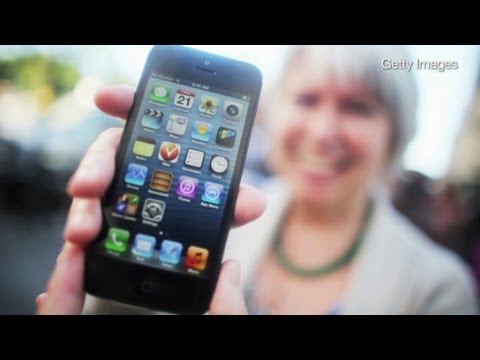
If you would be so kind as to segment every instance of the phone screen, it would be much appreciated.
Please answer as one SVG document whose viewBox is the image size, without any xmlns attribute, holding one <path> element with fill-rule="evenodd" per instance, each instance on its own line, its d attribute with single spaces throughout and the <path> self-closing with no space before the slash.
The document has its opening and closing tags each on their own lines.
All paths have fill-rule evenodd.
<svg viewBox="0 0 480 360">
<path fill-rule="evenodd" d="M 220 235 L 233 175 L 249 109 L 251 100 L 249 96 L 175 77 L 164 74 L 151 73 L 145 91 L 137 101 L 142 102 L 135 118 L 130 119 L 134 124 L 118 174 L 113 185 L 113 201 L 103 208 L 108 230 L 106 237 L 94 246 L 97 254 L 164 270 L 207 278 L 209 273 L 209 265 Z"/>
</svg>

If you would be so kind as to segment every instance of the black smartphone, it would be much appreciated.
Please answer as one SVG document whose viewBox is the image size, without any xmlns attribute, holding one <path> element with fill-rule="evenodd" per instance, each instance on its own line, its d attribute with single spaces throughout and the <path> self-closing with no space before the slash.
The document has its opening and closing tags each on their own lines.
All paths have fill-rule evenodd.
<svg viewBox="0 0 480 360">
<path fill-rule="evenodd" d="M 208 310 L 219 274 L 224 249 L 233 217 L 234 209 L 262 85 L 262 76 L 259 70 L 253 65 L 181 46 L 154 46 L 149 55 L 128 118 L 124 134 L 117 153 L 115 176 L 103 199 L 102 205 L 103 223 L 101 233 L 87 251 L 85 271 L 85 290 L 92 295 L 142 307 L 180 314 L 202 314 Z"/>
</svg>

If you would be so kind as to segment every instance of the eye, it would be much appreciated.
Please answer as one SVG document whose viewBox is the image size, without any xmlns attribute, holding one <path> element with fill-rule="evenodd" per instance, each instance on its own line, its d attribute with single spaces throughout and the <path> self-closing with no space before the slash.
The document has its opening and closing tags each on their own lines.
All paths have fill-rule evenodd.
<svg viewBox="0 0 480 360">
<path fill-rule="evenodd" d="M 367 117 L 372 115 L 374 111 L 374 107 L 366 101 L 351 99 L 348 100 L 345 100 L 341 102 L 341 110 L 348 113 L 361 116 Z"/>
<path fill-rule="evenodd" d="M 301 106 L 308 107 L 312 107 L 318 104 L 319 100 L 320 100 L 318 96 L 317 95 L 309 94 L 299 94 L 296 98 L 296 103 Z"/>
</svg>

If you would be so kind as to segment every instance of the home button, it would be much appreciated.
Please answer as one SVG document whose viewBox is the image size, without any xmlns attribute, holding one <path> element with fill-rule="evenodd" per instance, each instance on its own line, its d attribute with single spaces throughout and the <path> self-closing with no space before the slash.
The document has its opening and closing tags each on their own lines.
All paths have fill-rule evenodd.
<svg viewBox="0 0 480 360">
<path fill-rule="evenodd" d="M 139 292 L 143 294 L 151 294 L 155 292 L 156 288 L 156 286 L 154 282 L 150 280 L 143 280 L 145 281 L 141 281 L 138 287 Z"/>
</svg>

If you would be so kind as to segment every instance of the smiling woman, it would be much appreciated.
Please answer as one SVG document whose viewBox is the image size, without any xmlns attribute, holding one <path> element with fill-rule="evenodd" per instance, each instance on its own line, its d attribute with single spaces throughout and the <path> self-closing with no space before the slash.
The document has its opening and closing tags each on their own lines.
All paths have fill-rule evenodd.
<svg viewBox="0 0 480 360">
<path fill-rule="evenodd" d="M 406 71 L 385 71 L 380 64 L 388 56 L 410 62 L 408 53 L 401 47 L 351 46 L 326 46 L 322 47 L 298 47 L 291 53 L 281 77 L 268 118 L 270 137 L 274 139 L 269 161 L 278 178 L 265 187 L 270 206 L 260 220 L 232 233 L 228 255 L 239 260 L 243 266 L 248 307 L 251 313 L 304 314 L 394 314 L 475 313 L 475 301 L 471 279 L 462 263 L 452 254 L 436 246 L 411 224 L 393 210 L 385 193 L 383 180 L 393 173 L 406 145 L 415 133 L 416 91 L 413 75 Z"/>
<path fill-rule="evenodd" d="M 472 279 L 459 259 L 451 253 L 437 246 L 395 211 L 386 195 L 384 180 L 394 172 L 405 147 L 415 133 L 416 89 L 412 73 L 404 71 L 384 71 L 380 62 L 386 57 L 410 59 L 404 47 L 350 46 L 295 47 L 288 58 L 271 99 L 272 107 L 266 111 L 269 137 L 274 139 L 268 160 L 277 177 L 264 187 L 269 203 L 267 210 L 259 220 L 231 232 L 225 257 L 237 259 L 242 266 L 242 285 L 248 311 L 253 314 L 472 314 L 476 312 Z M 86 312 L 121 313 L 142 311 L 104 302 L 88 303 Z M 232 311 L 241 301 L 237 296 L 225 310 Z"/>
</svg>

